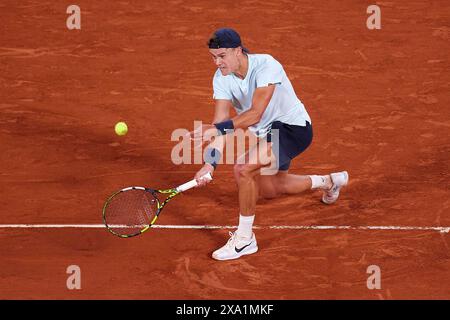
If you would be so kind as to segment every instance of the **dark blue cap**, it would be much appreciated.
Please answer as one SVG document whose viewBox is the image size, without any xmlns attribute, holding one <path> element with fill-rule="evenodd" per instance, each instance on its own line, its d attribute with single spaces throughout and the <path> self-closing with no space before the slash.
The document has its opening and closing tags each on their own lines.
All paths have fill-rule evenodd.
<svg viewBox="0 0 450 320">
<path fill-rule="evenodd" d="M 244 47 L 242 45 L 241 39 L 238 33 L 234 30 L 230 28 L 221 28 L 214 32 L 213 36 L 210 39 L 207 46 L 211 49 L 228 48 L 234 48 L 241 47 L 245 53 L 249 51 Z"/>
</svg>

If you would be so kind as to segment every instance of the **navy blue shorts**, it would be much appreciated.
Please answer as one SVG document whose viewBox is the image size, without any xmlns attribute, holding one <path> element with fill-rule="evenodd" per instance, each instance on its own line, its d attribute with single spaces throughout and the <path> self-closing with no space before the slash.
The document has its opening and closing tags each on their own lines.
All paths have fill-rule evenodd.
<svg viewBox="0 0 450 320">
<path fill-rule="evenodd" d="M 273 142 L 272 149 L 277 157 L 277 163 L 278 169 L 284 171 L 289 169 L 291 160 L 308 148 L 312 141 L 313 133 L 311 124 L 307 121 L 305 126 L 290 125 L 279 121 L 273 122 L 270 130 L 267 136 L 267 142 Z M 277 147 L 276 143 L 276 139 L 272 137 L 274 129 L 278 129 L 278 137 L 279 143 Z"/>
</svg>

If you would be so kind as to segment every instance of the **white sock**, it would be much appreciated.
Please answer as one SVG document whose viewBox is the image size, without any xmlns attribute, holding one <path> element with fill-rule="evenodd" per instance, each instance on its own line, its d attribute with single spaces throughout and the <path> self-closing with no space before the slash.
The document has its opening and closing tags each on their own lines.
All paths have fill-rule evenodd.
<svg viewBox="0 0 450 320">
<path fill-rule="evenodd" d="M 252 229 L 255 216 L 255 215 L 250 216 L 246 216 L 240 215 L 239 220 L 239 225 L 237 230 L 237 234 L 241 237 L 247 238 L 251 238 L 253 234 Z"/>
<path fill-rule="evenodd" d="M 310 177 L 312 184 L 311 190 L 312 189 L 321 188 L 325 188 L 327 183 L 327 179 L 326 176 L 312 175 L 308 176 Z"/>
</svg>

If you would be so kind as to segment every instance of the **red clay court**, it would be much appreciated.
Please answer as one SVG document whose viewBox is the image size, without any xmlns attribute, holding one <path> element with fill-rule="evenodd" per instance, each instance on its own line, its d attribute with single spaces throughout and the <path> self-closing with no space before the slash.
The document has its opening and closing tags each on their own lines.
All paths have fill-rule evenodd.
<svg viewBox="0 0 450 320">
<path fill-rule="evenodd" d="M 0 299 L 450 299 L 450 172 L 450 75 L 450 9 L 448 1 L 376 1 L 381 9 L 381 31 L 366 28 L 368 2 L 355 0 L 333 1 L 217 1 L 76 1 L 81 10 L 81 30 L 68 30 L 66 24 L 68 3 L 56 1 L 3 1 L 0 5 L 0 138 L 1 144 Z M 232 165 L 220 165 L 209 187 L 189 191 L 166 207 L 157 223 L 176 226 L 219 226 L 215 228 L 156 228 L 135 239 L 118 239 L 102 228 L 102 204 L 113 191 L 131 185 L 169 188 L 190 180 L 200 165 L 173 165 L 170 155 L 175 143 L 169 139 L 175 128 L 193 129 L 193 120 L 211 121 L 213 113 L 212 79 L 215 69 L 205 43 L 212 32 L 223 25 L 239 30 L 245 46 L 255 53 L 270 53 L 283 65 L 297 93 L 311 115 L 315 136 L 311 147 L 291 165 L 291 172 L 299 174 L 323 174 L 347 169 L 351 182 L 334 206 L 320 204 L 320 192 L 258 203 L 255 223 L 260 252 L 234 261 L 220 262 L 210 259 L 211 252 L 224 244 L 231 226 L 237 225 L 238 200 Z M 67 266 L 78 265 L 81 269 L 81 290 L 67 290 Z M 366 285 L 370 264 L 381 268 L 381 289 L 369 290 Z M 114 123 L 126 120 L 130 130 L 124 138 L 114 135 Z"/>
</svg>

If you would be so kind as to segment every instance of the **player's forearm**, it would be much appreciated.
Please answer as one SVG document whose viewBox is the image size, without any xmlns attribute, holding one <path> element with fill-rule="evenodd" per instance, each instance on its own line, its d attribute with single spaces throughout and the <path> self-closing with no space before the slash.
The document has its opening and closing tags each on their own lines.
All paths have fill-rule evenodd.
<svg viewBox="0 0 450 320">
<path fill-rule="evenodd" d="M 239 128 L 246 129 L 250 126 L 251 126 L 259 122 L 262 116 L 263 115 L 259 112 L 252 109 L 250 109 L 240 114 L 232 119 L 233 123 L 235 129 Z"/>
<path fill-rule="evenodd" d="M 269 86 L 256 89 L 252 99 L 252 104 L 251 108 L 232 119 L 234 128 L 241 128 L 245 129 L 259 122 L 268 106 L 273 95 L 275 88 L 274 84 Z"/>
<path fill-rule="evenodd" d="M 250 126 L 255 124 L 259 122 L 262 116 L 261 112 L 257 111 L 257 109 L 250 109 L 242 113 L 232 119 L 223 121 L 218 123 L 214 123 L 215 127 L 218 129 L 219 133 L 223 135 L 232 131 L 238 128 L 246 129 Z"/>
</svg>

